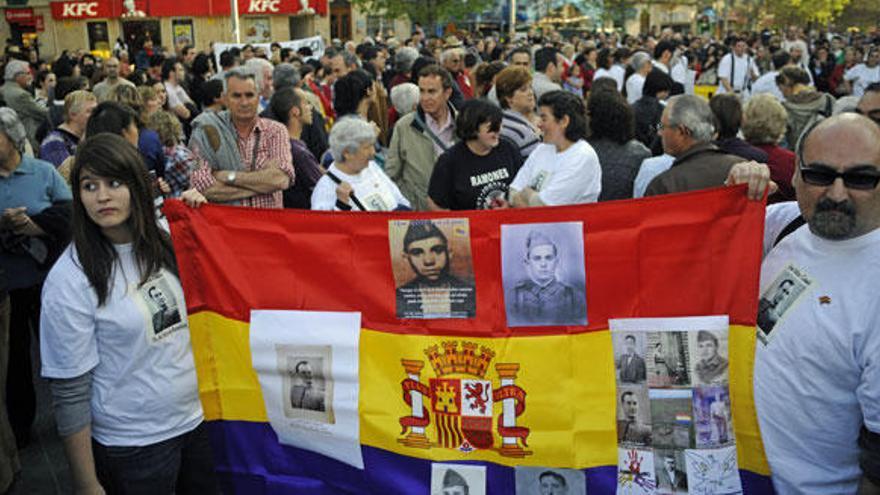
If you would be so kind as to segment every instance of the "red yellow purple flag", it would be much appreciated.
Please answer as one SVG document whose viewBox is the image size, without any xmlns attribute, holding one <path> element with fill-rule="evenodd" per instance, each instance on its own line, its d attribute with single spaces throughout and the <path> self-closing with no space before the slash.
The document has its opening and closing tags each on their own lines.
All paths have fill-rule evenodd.
<svg viewBox="0 0 880 495">
<path fill-rule="evenodd" d="M 258 210 L 208 205 L 195 210 L 173 201 L 166 206 L 186 297 L 200 392 L 213 443 L 218 473 L 227 492 L 254 494 L 434 494 L 467 486 L 470 494 L 538 493 L 544 485 L 563 486 L 571 493 L 648 493 L 666 493 L 666 476 L 679 477 L 668 493 L 692 492 L 712 493 L 710 460 L 733 470 L 744 493 L 773 493 L 752 399 L 752 374 L 764 205 L 747 200 L 742 186 L 602 204 L 495 211 L 359 213 Z M 608 320 L 705 316 L 722 314 L 726 333 L 724 364 L 730 387 L 714 394 L 732 413 L 729 453 L 722 462 L 706 450 L 699 465 L 661 454 L 659 429 L 654 431 L 654 459 L 642 460 L 635 449 L 618 449 L 618 441 L 639 437 L 640 425 L 624 420 L 637 407 L 669 407 L 669 424 L 693 436 L 699 411 L 687 406 L 699 396 L 709 408 L 713 397 L 673 389 L 644 392 L 649 404 L 635 405 L 632 394 L 619 397 L 618 382 L 672 383 L 646 380 L 638 359 L 648 360 L 648 373 L 659 368 L 659 354 L 615 360 Z M 644 485 L 620 484 L 633 469 L 642 470 Z M 661 342 L 686 347 L 688 339 L 664 334 Z M 716 434 L 711 420 L 706 420 L 706 439 Z M 650 435 L 638 452 L 651 452 Z"/>
</svg>

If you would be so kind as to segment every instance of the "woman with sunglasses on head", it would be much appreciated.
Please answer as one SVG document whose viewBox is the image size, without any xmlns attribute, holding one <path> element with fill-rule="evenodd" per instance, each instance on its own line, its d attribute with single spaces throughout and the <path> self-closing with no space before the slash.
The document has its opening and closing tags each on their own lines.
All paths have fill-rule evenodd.
<svg viewBox="0 0 880 495">
<path fill-rule="evenodd" d="M 199 400 L 185 306 L 170 236 L 158 226 L 153 205 L 153 189 L 146 169 L 136 147 L 117 134 L 92 134 L 78 149 L 71 175 L 73 193 L 72 242 L 53 267 L 44 286 L 41 319 L 42 375 L 50 380 L 56 419 L 78 493 L 158 494 L 217 493 L 212 456 Z M 205 200 L 188 196 L 184 199 L 193 207 Z"/>
<path fill-rule="evenodd" d="M 428 205 L 430 210 L 459 210 L 509 208 L 509 186 L 522 164 L 522 158 L 518 149 L 510 140 L 501 138 L 501 125 L 503 114 L 501 108 L 485 100 L 468 100 L 460 109 L 455 124 L 455 132 L 459 141 L 440 156 L 433 170 L 428 189 Z"/>
</svg>

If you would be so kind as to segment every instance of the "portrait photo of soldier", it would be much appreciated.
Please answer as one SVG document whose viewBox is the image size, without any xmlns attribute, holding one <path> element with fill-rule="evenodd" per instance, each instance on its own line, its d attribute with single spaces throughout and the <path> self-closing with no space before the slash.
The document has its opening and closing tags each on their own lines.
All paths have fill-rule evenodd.
<svg viewBox="0 0 880 495">
<path fill-rule="evenodd" d="M 728 383 L 728 361 L 726 357 L 727 347 L 726 331 L 721 339 L 716 333 L 705 330 L 690 333 L 689 337 L 692 357 L 694 384 L 713 384 Z"/>
<path fill-rule="evenodd" d="M 618 389 L 618 403 L 617 407 L 618 413 L 617 425 L 618 443 L 622 445 L 637 446 L 648 446 L 652 445 L 651 413 L 650 404 L 648 398 L 648 391 L 646 387 L 624 387 Z"/>
<path fill-rule="evenodd" d="M 391 221 L 389 231 L 396 285 L 396 314 L 398 318 L 473 318 L 476 312 L 476 297 L 470 253 L 467 219 L 443 219 L 434 220 Z M 459 254 L 462 259 L 457 265 L 459 274 L 454 270 Z"/>
<path fill-rule="evenodd" d="M 455 464 L 433 463 L 431 469 L 431 495 L 486 495 L 486 470 L 485 466 Z"/>
<path fill-rule="evenodd" d="M 586 492 L 586 477 L 583 471 L 578 470 L 535 466 L 517 466 L 515 470 L 516 495 L 565 495 L 582 494 Z"/>
<path fill-rule="evenodd" d="M 585 325 L 587 321 L 582 225 L 579 221 L 555 224 L 502 225 L 502 271 L 505 293 L 505 302 L 508 326 L 579 325 Z"/>
<path fill-rule="evenodd" d="M 278 356 L 278 369 L 282 377 L 282 398 L 285 417 L 306 419 L 324 423 L 333 423 L 333 381 L 331 375 L 331 364 L 332 346 L 305 346 L 278 344 L 275 349 Z"/>
</svg>

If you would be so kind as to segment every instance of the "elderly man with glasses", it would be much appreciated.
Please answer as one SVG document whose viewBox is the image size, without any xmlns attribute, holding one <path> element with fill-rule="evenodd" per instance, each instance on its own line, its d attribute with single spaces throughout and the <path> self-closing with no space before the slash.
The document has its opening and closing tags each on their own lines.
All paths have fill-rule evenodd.
<svg viewBox="0 0 880 495">
<path fill-rule="evenodd" d="M 793 178 L 797 202 L 775 204 L 768 208 L 765 230 L 765 256 L 761 271 L 761 293 L 764 298 L 771 297 L 783 279 L 797 280 L 800 290 L 779 314 L 770 334 L 763 334 L 755 356 L 754 391 L 760 427 L 776 490 L 779 494 L 822 493 L 880 494 L 880 359 L 880 305 L 877 298 L 880 269 L 880 128 L 866 117 L 847 112 L 824 120 L 806 130 L 797 147 L 797 168 Z M 750 192 L 760 194 L 767 182 L 768 170 L 755 163 L 737 165 L 732 182 L 750 182 Z M 800 227 L 791 220 L 799 215 L 804 219 Z M 791 231 L 780 240 L 780 232 Z"/>
<path fill-rule="evenodd" d="M 661 173 L 650 182 L 645 192 L 645 196 L 689 191 L 719 186 L 723 185 L 733 165 L 744 160 L 739 157 L 725 153 L 712 143 L 715 133 L 715 118 L 708 103 L 699 97 L 691 95 L 680 95 L 670 99 L 662 115 L 658 130 L 665 153 L 675 158 L 670 169 Z"/>
<path fill-rule="evenodd" d="M 4 76 L 5 83 L 0 90 L 2 97 L 7 106 L 15 111 L 25 128 L 31 152 L 39 147 L 39 143 L 36 138 L 36 133 L 41 124 L 48 118 L 48 109 L 38 104 L 29 90 L 33 82 L 33 78 L 28 63 L 20 60 L 10 60 L 5 67 Z"/>
</svg>

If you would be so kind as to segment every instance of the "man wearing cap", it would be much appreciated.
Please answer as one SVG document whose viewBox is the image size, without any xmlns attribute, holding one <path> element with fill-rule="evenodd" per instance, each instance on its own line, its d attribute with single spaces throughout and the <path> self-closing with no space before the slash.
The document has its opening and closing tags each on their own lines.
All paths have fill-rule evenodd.
<svg viewBox="0 0 880 495">
<path fill-rule="evenodd" d="M 5 82 L 1 89 L 3 99 L 8 107 L 15 110 L 26 131 L 28 140 L 32 149 L 36 149 L 40 146 L 36 139 L 37 128 L 48 118 L 48 110 L 36 103 L 35 99 L 28 90 L 33 82 L 33 78 L 28 63 L 20 60 L 10 60 L 6 65 L 4 77 Z"/>
<path fill-rule="evenodd" d="M 469 487 L 466 481 L 459 473 L 452 469 L 448 469 L 444 475 L 440 495 L 469 495 Z"/>
<path fill-rule="evenodd" d="M 513 289 L 508 299 L 508 317 L 516 323 L 549 325 L 558 324 L 582 324 L 586 316 L 584 295 L 573 287 L 558 280 L 557 271 L 559 260 L 559 253 L 556 243 L 540 231 L 531 231 L 527 236 L 524 263 L 528 278 L 518 283 Z"/>
<path fill-rule="evenodd" d="M 397 316 L 401 318 L 422 318 L 426 317 L 447 318 L 469 318 L 475 316 L 475 293 L 473 285 L 465 282 L 450 274 L 451 255 L 446 236 L 431 220 L 411 221 L 403 238 L 403 255 L 416 275 L 414 279 L 398 288 L 396 292 Z"/>
</svg>

